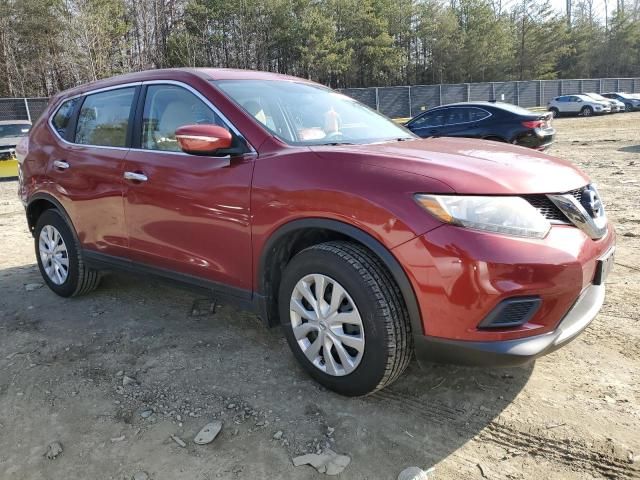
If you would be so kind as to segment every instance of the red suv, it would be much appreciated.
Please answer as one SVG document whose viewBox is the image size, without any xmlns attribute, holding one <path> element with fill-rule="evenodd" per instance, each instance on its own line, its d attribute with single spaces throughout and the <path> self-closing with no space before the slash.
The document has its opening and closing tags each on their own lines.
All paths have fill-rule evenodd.
<svg viewBox="0 0 640 480">
<path fill-rule="evenodd" d="M 209 289 L 217 299 L 255 311 L 269 327 L 281 325 L 296 358 L 324 386 L 346 395 L 363 395 L 386 386 L 400 376 L 412 357 L 491 365 L 519 364 L 551 351 L 578 335 L 596 315 L 604 300 L 604 280 L 613 263 L 614 229 L 607 222 L 599 194 L 586 175 L 569 163 L 524 148 L 477 140 L 446 138 L 419 139 L 404 128 L 355 101 L 310 81 L 275 74 L 227 69 L 184 69 L 141 72 L 85 85 L 57 95 L 19 148 L 20 189 L 42 276 L 52 291 L 67 298 L 96 288 L 102 271 L 117 268 L 148 273 Z"/>
</svg>

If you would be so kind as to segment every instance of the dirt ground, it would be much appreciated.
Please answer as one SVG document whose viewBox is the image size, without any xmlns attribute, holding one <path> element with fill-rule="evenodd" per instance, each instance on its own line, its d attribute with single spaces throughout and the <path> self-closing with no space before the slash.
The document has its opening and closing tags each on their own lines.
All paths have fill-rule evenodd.
<svg viewBox="0 0 640 480">
<path fill-rule="evenodd" d="M 478 369 L 414 363 L 394 386 L 366 398 L 346 399 L 319 387 L 297 366 L 279 330 L 266 330 L 254 316 L 223 306 L 210 315 L 206 297 L 159 282 L 118 274 L 105 278 L 99 291 L 76 299 L 60 299 L 45 287 L 25 286 L 41 282 L 15 181 L 0 182 L 0 471 L 0 479 L 129 479 L 143 470 L 152 479 L 296 479 L 325 477 L 309 466 L 293 467 L 292 456 L 328 448 L 352 458 L 340 479 L 395 479 L 406 466 L 435 467 L 429 479 L 555 479 L 640 478 L 640 123 L 640 112 L 597 118 L 557 119 L 558 139 L 550 153 L 576 162 L 598 183 L 618 233 L 616 268 L 609 278 L 606 304 L 589 329 L 570 345 L 530 365 L 511 369 Z M 193 437 L 212 418 L 225 422 L 221 435 L 209 446 L 194 445 Z M 53 440 L 64 446 L 62 454 L 51 460 L 42 455 Z M 178 446 L 171 434 L 187 442 L 185 447 Z M 137 380 L 123 387 L 124 375 Z"/>
</svg>

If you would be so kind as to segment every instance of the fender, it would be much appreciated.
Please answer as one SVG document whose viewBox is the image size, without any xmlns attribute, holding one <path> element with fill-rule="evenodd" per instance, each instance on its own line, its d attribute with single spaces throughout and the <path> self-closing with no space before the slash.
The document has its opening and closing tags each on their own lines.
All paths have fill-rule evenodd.
<svg viewBox="0 0 640 480">
<path fill-rule="evenodd" d="M 286 236 L 297 230 L 310 229 L 310 228 L 327 230 L 341 234 L 359 242 L 368 248 L 379 258 L 389 271 L 399 288 L 407 307 L 411 322 L 413 335 L 423 336 L 424 334 L 420 312 L 417 302 L 415 293 L 407 276 L 401 265 L 388 249 L 374 237 L 362 230 L 352 225 L 335 220 L 318 218 L 311 218 L 291 221 L 278 228 L 267 240 L 262 251 L 259 263 L 257 284 L 259 289 L 257 293 L 259 303 L 267 302 L 266 272 L 270 255 L 275 245 Z M 260 312 L 267 312 L 266 304 L 261 307 Z"/>
<path fill-rule="evenodd" d="M 81 245 L 77 233 L 69 215 L 58 199 L 49 193 L 43 192 L 39 192 L 32 195 L 29 199 L 26 206 L 27 219 L 32 236 L 34 235 L 35 227 L 35 223 L 30 220 L 29 210 L 33 203 L 39 200 L 45 200 L 54 205 L 63 217 L 69 226 L 77 245 Z"/>
</svg>

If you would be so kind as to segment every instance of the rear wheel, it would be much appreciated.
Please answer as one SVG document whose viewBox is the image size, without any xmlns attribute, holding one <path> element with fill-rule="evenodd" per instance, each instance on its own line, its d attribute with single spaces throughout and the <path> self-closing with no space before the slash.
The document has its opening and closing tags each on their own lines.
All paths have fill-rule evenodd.
<svg viewBox="0 0 640 480">
<path fill-rule="evenodd" d="M 549 110 L 554 118 L 558 117 L 560 113 L 558 109 L 555 107 L 551 107 Z"/>
<path fill-rule="evenodd" d="M 588 117 L 593 115 L 593 108 L 589 106 L 584 106 L 581 110 L 581 115 L 585 117 Z"/>
<path fill-rule="evenodd" d="M 35 246 L 37 261 L 42 277 L 51 290 L 60 296 L 67 297 L 88 293 L 96 288 L 100 279 L 99 272 L 86 266 L 83 260 L 81 252 L 70 227 L 62 215 L 55 209 L 45 210 L 38 219 L 35 230 Z"/>
<path fill-rule="evenodd" d="M 365 395 L 389 385 L 401 375 L 409 363 L 413 348 L 408 313 L 398 287 L 380 261 L 367 249 L 351 242 L 337 241 L 312 246 L 297 254 L 286 267 L 279 291 L 279 310 L 286 338 L 296 358 L 312 377 L 326 387 L 346 396 Z"/>
</svg>

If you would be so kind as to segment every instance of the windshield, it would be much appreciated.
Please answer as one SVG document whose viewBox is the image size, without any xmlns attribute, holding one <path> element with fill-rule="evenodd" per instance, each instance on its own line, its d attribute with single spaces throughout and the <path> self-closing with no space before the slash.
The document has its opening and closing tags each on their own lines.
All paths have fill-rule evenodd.
<svg viewBox="0 0 640 480">
<path fill-rule="evenodd" d="M 356 101 L 322 86 L 291 81 L 275 80 L 221 80 L 214 83 L 241 107 L 254 117 L 270 131 L 284 141 L 293 145 L 363 144 L 395 140 L 416 138 L 412 133 L 387 118 Z"/>
<path fill-rule="evenodd" d="M 19 137 L 25 136 L 28 134 L 31 127 L 27 124 L 0 124 L 0 138 Z"/>
</svg>

